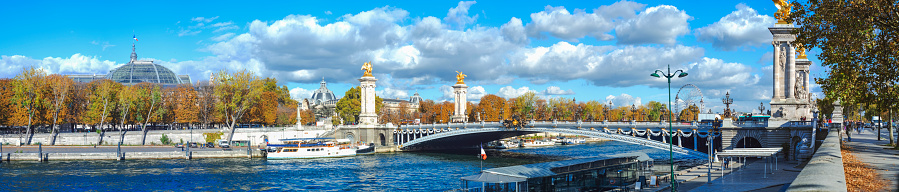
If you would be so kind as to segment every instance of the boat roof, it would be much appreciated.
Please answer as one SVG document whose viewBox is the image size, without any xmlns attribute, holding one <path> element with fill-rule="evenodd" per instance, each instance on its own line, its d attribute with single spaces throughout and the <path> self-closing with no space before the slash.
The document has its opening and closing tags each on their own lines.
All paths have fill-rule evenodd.
<svg viewBox="0 0 899 192">
<path fill-rule="evenodd" d="M 576 159 L 550 162 L 505 167 L 495 168 L 484 170 L 479 174 L 470 176 L 462 177 L 462 180 L 491 183 L 499 183 L 522 182 L 530 178 L 536 178 L 552 176 L 566 173 L 599 168 L 617 165 L 638 160 L 643 161 L 652 160 L 645 154 L 629 153 L 607 157 L 600 157 Z"/>
</svg>

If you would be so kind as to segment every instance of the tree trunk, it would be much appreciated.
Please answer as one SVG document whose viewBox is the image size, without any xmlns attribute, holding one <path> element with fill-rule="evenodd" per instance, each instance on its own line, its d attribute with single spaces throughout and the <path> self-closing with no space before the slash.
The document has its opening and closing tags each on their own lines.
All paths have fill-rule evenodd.
<svg viewBox="0 0 899 192">
<path fill-rule="evenodd" d="M 892 109 L 888 109 L 890 110 L 887 119 L 888 121 L 887 126 L 888 124 L 889 139 L 889 143 L 895 147 L 895 148 L 899 148 L 899 145 L 897 145 L 894 142 L 893 134 L 894 134 L 893 124 L 892 117 Z"/>
<path fill-rule="evenodd" d="M 33 135 L 32 120 L 34 112 L 33 110 L 29 109 L 30 113 L 29 117 L 28 124 L 26 131 L 26 144 L 29 145 L 31 144 L 32 137 Z"/>
<path fill-rule="evenodd" d="M 234 132 L 235 134 L 235 128 L 236 120 L 232 115 L 232 121 L 230 125 L 231 133 L 229 135 L 228 140 L 228 144 L 230 145 L 233 138 Z"/>
<path fill-rule="evenodd" d="M 103 125 L 101 122 L 99 129 L 100 130 L 98 136 L 99 134 L 99 136 L 98 140 L 97 145 L 101 145 L 103 140 L 103 138 L 105 134 L 105 130 L 103 129 Z"/>
</svg>

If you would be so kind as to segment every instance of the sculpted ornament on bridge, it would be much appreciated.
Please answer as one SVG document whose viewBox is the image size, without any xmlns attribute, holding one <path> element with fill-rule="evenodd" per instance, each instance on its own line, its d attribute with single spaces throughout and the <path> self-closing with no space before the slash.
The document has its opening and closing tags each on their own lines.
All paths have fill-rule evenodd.
<svg viewBox="0 0 899 192">
<path fill-rule="evenodd" d="M 457 79 L 457 84 L 464 84 L 464 80 L 467 75 L 463 74 L 462 72 L 456 71 L 458 73 L 456 77 Z"/>
<path fill-rule="evenodd" d="M 362 67 L 361 70 L 364 70 L 364 76 L 372 76 L 371 72 L 372 70 L 372 66 L 370 60 L 369 62 L 365 62 Z"/>
<path fill-rule="evenodd" d="M 778 10 L 779 11 L 775 12 L 774 17 L 778 19 L 778 24 L 789 24 L 784 20 L 789 17 L 792 5 L 787 1 L 785 0 L 773 0 L 773 1 L 778 9 Z"/>
</svg>

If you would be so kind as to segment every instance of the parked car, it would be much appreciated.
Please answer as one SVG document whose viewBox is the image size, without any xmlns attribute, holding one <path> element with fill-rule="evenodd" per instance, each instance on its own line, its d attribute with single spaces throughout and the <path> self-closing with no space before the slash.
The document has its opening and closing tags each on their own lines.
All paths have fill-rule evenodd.
<svg viewBox="0 0 899 192">
<path fill-rule="evenodd" d="M 174 146 L 177 148 L 184 148 L 184 144 L 182 143 L 178 143 Z"/>
<path fill-rule="evenodd" d="M 215 147 L 214 143 L 210 142 L 207 142 L 205 145 L 205 147 L 210 148 L 215 148 Z"/>
<path fill-rule="evenodd" d="M 199 145 L 195 142 L 190 142 L 189 147 L 192 148 L 197 148 L 198 146 Z"/>
</svg>

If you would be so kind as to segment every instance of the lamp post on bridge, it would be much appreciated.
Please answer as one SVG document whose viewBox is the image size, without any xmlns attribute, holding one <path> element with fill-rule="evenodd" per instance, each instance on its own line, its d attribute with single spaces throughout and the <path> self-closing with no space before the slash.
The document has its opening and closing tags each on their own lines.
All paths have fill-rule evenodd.
<svg viewBox="0 0 899 192">
<path fill-rule="evenodd" d="M 632 121 L 637 121 L 637 109 L 635 105 L 636 104 L 632 104 L 632 109 L 631 107 L 632 113 Z"/>
<path fill-rule="evenodd" d="M 609 121 L 610 117 L 611 103 L 612 105 L 611 101 L 609 101 L 609 105 L 606 105 L 605 110 L 604 109 L 605 115 L 604 120 L 607 121 Z"/>
<path fill-rule="evenodd" d="M 760 102 L 760 105 L 758 109 L 759 109 L 760 113 L 760 114 L 764 114 L 764 112 L 765 108 L 763 102 Z"/>
<path fill-rule="evenodd" d="M 661 70 L 657 70 L 650 75 L 657 78 L 666 77 L 668 85 L 669 105 L 669 109 L 671 101 L 670 100 L 671 90 L 670 86 L 671 82 L 671 78 L 675 76 L 679 78 L 687 76 L 689 74 L 682 70 L 678 70 L 671 74 L 670 67 L 669 63 L 667 73 Z M 674 132 L 672 130 L 673 124 L 669 121 L 669 143 L 668 141 L 669 146 L 669 150 L 670 164 L 671 168 L 670 171 L 671 191 L 676 191 L 676 182 L 674 173 L 673 158 L 673 141 L 673 136 Z M 671 115 L 669 112 L 669 119 Z"/>
</svg>

